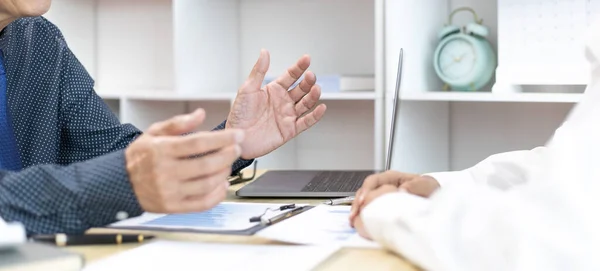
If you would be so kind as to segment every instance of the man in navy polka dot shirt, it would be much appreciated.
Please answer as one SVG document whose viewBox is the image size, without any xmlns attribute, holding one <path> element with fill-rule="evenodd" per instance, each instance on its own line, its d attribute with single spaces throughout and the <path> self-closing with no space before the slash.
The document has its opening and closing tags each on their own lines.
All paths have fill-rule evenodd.
<svg viewBox="0 0 600 271">
<path fill-rule="evenodd" d="M 268 154 L 318 122 L 325 113 L 325 105 L 317 105 L 321 93 L 314 74 L 306 71 L 310 64 L 310 57 L 303 56 L 276 80 L 261 89 L 261 84 L 269 66 L 269 53 L 263 50 L 247 80 L 240 88 L 227 120 L 210 132 L 192 132 L 204 121 L 205 113 L 201 109 L 154 124 L 144 133 L 129 124 L 121 124 L 93 89 L 94 82 L 68 47 L 59 29 L 41 16 L 49 9 L 50 0 L 0 0 L 0 171 L 0 217 L 8 221 L 17 221 L 24 224 L 28 234 L 49 233 L 80 233 L 92 227 L 103 226 L 116 221 L 118 217 L 137 216 L 144 212 L 170 213 L 203 211 L 213 207 L 225 198 L 228 184 L 225 177 L 249 165 L 255 158 Z M 302 74 L 306 75 L 302 82 L 292 89 L 287 91 Z"/>
</svg>

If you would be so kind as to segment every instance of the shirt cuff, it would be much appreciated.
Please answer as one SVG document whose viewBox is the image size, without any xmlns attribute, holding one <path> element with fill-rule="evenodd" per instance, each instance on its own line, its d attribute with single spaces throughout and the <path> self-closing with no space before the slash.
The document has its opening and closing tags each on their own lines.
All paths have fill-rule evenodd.
<svg viewBox="0 0 600 271">
<path fill-rule="evenodd" d="M 397 192 L 395 193 L 389 193 L 377 198 L 366 206 L 360 213 L 364 224 L 367 231 L 373 239 L 383 241 L 385 229 L 384 228 L 397 222 L 403 222 L 398 225 L 410 232 L 412 228 L 410 224 L 412 217 L 420 216 L 418 215 L 426 212 L 429 207 L 429 200 L 425 198 L 405 192 Z"/>
<path fill-rule="evenodd" d="M 93 176 L 94 178 L 88 177 L 88 181 L 82 183 L 82 193 L 81 197 L 85 199 L 80 209 L 85 213 L 86 221 L 90 227 L 101 227 L 114 222 L 122 218 L 126 218 L 135 217 L 141 215 L 144 211 L 140 205 L 129 179 L 125 152 L 122 150 L 111 153 L 77 164 L 76 173 L 81 178 L 86 178 L 82 176 Z"/>
<path fill-rule="evenodd" d="M 375 241 L 385 248 L 394 252 L 408 259 L 426 270 L 436 270 L 435 266 L 437 262 L 434 254 L 428 246 L 427 242 L 423 242 L 420 231 L 427 227 L 427 216 L 430 211 L 431 200 L 404 192 L 386 194 L 376 199 L 365 207 L 360 214 L 362 220 L 366 231 L 371 237 Z"/>
<path fill-rule="evenodd" d="M 441 188 L 446 187 L 450 185 L 458 185 L 471 184 L 475 183 L 475 181 L 470 173 L 466 169 L 461 171 L 455 171 L 439 172 L 423 174 L 424 176 L 428 176 L 434 178 L 439 184 Z"/>
<path fill-rule="evenodd" d="M 241 172 L 244 169 L 252 164 L 255 160 L 255 159 L 246 160 L 241 158 L 237 159 L 232 166 L 232 169 L 231 176 L 235 176 Z"/>
</svg>

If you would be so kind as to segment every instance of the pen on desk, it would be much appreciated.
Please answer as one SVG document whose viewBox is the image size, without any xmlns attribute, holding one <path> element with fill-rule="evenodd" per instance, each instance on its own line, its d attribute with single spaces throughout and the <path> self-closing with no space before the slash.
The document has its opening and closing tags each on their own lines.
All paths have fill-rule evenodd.
<svg viewBox="0 0 600 271">
<path fill-rule="evenodd" d="M 323 203 L 323 204 L 330 205 L 341 205 L 352 204 L 355 198 L 355 196 L 350 196 L 348 197 L 336 199 L 331 199 L 324 202 Z"/>
<path fill-rule="evenodd" d="M 275 223 L 279 222 L 296 214 L 304 209 L 304 207 L 300 206 L 302 207 L 297 207 L 294 209 L 290 211 L 280 214 L 269 219 L 261 220 L 261 224 L 266 225 L 271 225 Z"/>
<path fill-rule="evenodd" d="M 36 242 L 49 243 L 58 246 L 86 245 L 113 244 L 133 243 L 137 242 L 140 243 L 155 238 L 151 236 L 139 234 L 94 234 L 76 235 L 56 234 L 54 235 L 37 235 L 32 237 L 31 239 Z"/>
</svg>

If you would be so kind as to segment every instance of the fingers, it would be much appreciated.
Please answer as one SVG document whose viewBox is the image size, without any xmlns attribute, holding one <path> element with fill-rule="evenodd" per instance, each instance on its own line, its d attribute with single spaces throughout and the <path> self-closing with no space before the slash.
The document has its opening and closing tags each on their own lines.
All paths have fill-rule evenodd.
<svg viewBox="0 0 600 271">
<path fill-rule="evenodd" d="M 158 146 L 162 155 L 166 155 L 170 157 L 182 158 L 205 153 L 212 151 L 218 150 L 222 148 L 243 142 L 244 138 L 244 131 L 239 129 L 226 129 L 224 130 L 205 132 L 201 132 L 181 137 L 158 137 L 154 139 Z"/>
<path fill-rule="evenodd" d="M 364 189 L 360 188 L 359 188 L 355 194 L 355 198 L 352 203 L 349 217 L 351 226 L 354 227 L 353 222 L 354 224 L 354 218 L 358 215 L 358 211 L 364 200 Z"/>
<path fill-rule="evenodd" d="M 383 173 L 371 175 L 363 182 L 363 186 L 356 192 L 355 200 L 353 201 L 350 213 L 349 218 L 351 222 L 351 227 L 354 220 L 359 214 L 362 208 L 367 205 L 375 198 L 385 193 L 398 191 L 400 181 L 396 178 L 392 178 L 394 174 L 398 174 L 399 172 L 388 171 Z"/>
<path fill-rule="evenodd" d="M 313 111 L 306 115 L 301 117 L 296 120 L 296 128 L 297 134 L 299 134 L 311 127 L 319 121 L 323 116 L 325 114 L 326 108 L 325 104 L 320 104 L 322 105 L 317 106 Z"/>
<path fill-rule="evenodd" d="M 428 197 L 432 195 L 436 190 L 440 188 L 439 182 L 433 178 L 428 176 L 423 176 L 404 183 L 399 187 L 405 190 L 409 193 L 423 197 Z"/>
<path fill-rule="evenodd" d="M 231 171 L 231 166 L 241 154 L 241 148 L 239 144 L 243 141 L 244 135 L 243 131 L 235 129 L 229 129 L 221 131 L 198 133 L 186 136 L 180 135 L 191 131 L 204 120 L 204 110 L 198 110 L 191 114 L 179 116 L 163 122 L 156 123 L 145 133 L 128 146 L 125 152 L 126 167 L 130 183 L 141 207 L 147 212 L 162 213 L 174 213 L 206 210 L 221 201 L 226 196 L 227 177 Z M 194 158 L 188 157 L 201 153 L 206 155 Z"/>
<path fill-rule="evenodd" d="M 287 90 L 297 81 L 308 68 L 310 65 L 310 57 L 307 55 L 303 55 L 297 62 L 297 63 L 287 69 L 287 71 L 276 79 L 275 82 Z"/>
<path fill-rule="evenodd" d="M 208 210 L 214 207 L 225 199 L 227 195 L 227 190 L 229 186 L 229 182 L 225 182 L 216 187 L 213 191 L 208 194 L 204 196 L 190 197 L 184 200 L 181 204 L 179 210 L 184 213 L 193 212 L 200 212 Z"/>
<path fill-rule="evenodd" d="M 314 73 L 309 71 L 305 73 L 305 75 L 303 80 L 293 89 L 289 91 L 289 94 L 292 100 L 296 103 L 300 101 L 306 94 L 310 92 L 313 87 L 316 83 L 316 77 Z"/>
<path fill-rule="evenodd" d="M 181 192 L 184 198 L 197 197 L 205 196 L 226 183 L 228 183 L 227 177 L 230 175 L 231 171 L 230 166 L 213 175 L 208 176 L 208 177 L 191 180 L 184 183 L 180 186 Z"/>
<path fill-rule="evenodd" d="M 351 226 L 356 227 L 353 224 L 355 220 L 359 215 L 362 208 L 370 203 L 375 198 L 386 193 L 397 191 L 402 184 L 418 177 L 418 175 L 399 172 L 390 170 L 385 172 L 368 176 L 363 183 L 361 187 L 356 194 L 355 200 L 352 204 L 351 210 L 349 218 L 351 222 Z"/>
<path fill-rule="evenodd" d="M 164 121 L 155 123 L 149 127 L 146 133 L 151 135 L 158 136 L 175 135 L 179 135 L 187 133 L 192 131 L 196 128 L 202 124 L 205 118 L 205 111 L 202 109 L 198 109 L 193 112 L 189 114 L 181 115 L 172 118 Z"/>
<path fill-rule="evenodd" d="M 361 217 L 359 216 L 357 216 L 354 220 L 353 224 L 355 225 L 355 228 L 358 234 L 362 237 L 366 239 L 371 240 L 371 238 L 366 229 L 363 222 Z"/>
<path fill-rule="evenodd" d="M 232 145 L 210 154 L 198 158 L 190 159 L 185 159 L 173 162 L 172 173 L 175 180 L 190 180 L 208 176 L 221 172 L 224 170 L 231 170 L 231 167 L 235 160 L 239 158 L 241 153 L 241 148 L 237 145 Z"/>
<path fill-rule="evenodd" d="M 398 192 L 399 187 L 392 185 L 387 185 L 387 184 L 381 186 L 374 190 L 369 193 L 366 194 L 365 197 L 363 204 L 358 208 L 362 209 L 369 204 L 374 200 L 385 194 L 389 193 Z"/>
<path fill-rule="evenodd" d="M 299 102 L 296 103 L 295 108 L 296 114 L 297 116 L 301 116 L 305 113 L 307 112 L 315 106 L 319 100 L 321 94 L 321 90 L 319 85 L 314 85 L 307 95 L 305 95 L 301 98 Z"/>
<path fill-rule="evenodd" d="M 258 59 L 250 73 L 250 74 L 247 80 L 247 84 L 249 85 L 250 89 L 260 89 L 270 65 L 270 55 L 267 50 L 262 49 Z"/>
<path fill-rule="evenodd" d="M 363 192 L 363 199 L 359 200 L 355 200 L 352 205 L 350 215 L 349 217 L 350 221 L 350 226 L 355 228 L 359 227 L 355 223 L 360 217 L 360 212 L 369 204 L 374 200 L 379 197 L 385 194 L 389 193 L 398 192 L 398 187 L 391 185 L 383 185 L 374 190 L 367 192 Z"/>
<path fill-rule="evenodd" d="M 385 184 L 393 185 L 399 187 L 401 183 L 413 177 L 413 175 L 400 172 L 396 171 L 389 170 L 382 173 L 371 175 L 365 179 L 361 188 L 363 188 L 364 192 L 368 192 L 377 188 Z"/>
</svg>

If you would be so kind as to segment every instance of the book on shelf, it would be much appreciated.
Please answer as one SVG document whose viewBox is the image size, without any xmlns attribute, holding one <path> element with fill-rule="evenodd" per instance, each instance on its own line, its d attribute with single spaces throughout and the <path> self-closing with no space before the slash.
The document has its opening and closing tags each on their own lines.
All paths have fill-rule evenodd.
<svg viewBox="0 0 600 271">
<path fill-rule="evenodd" d="M 321 88 L 322 93 L 342 92 L 363 92 L 374 91 L 375 87 L 375 80 L 374 75 L 365 74 L 349 75 L 342 74 L 340 75 L 317 75 L 317 83 Z M 276 77 L 267 76 L 263 82 L 263 86 L 267 84 L 276 79 Z M 293 88 L 303 80 L 305 76 L 303 76 L 291 87 Z"/>
</svg>

